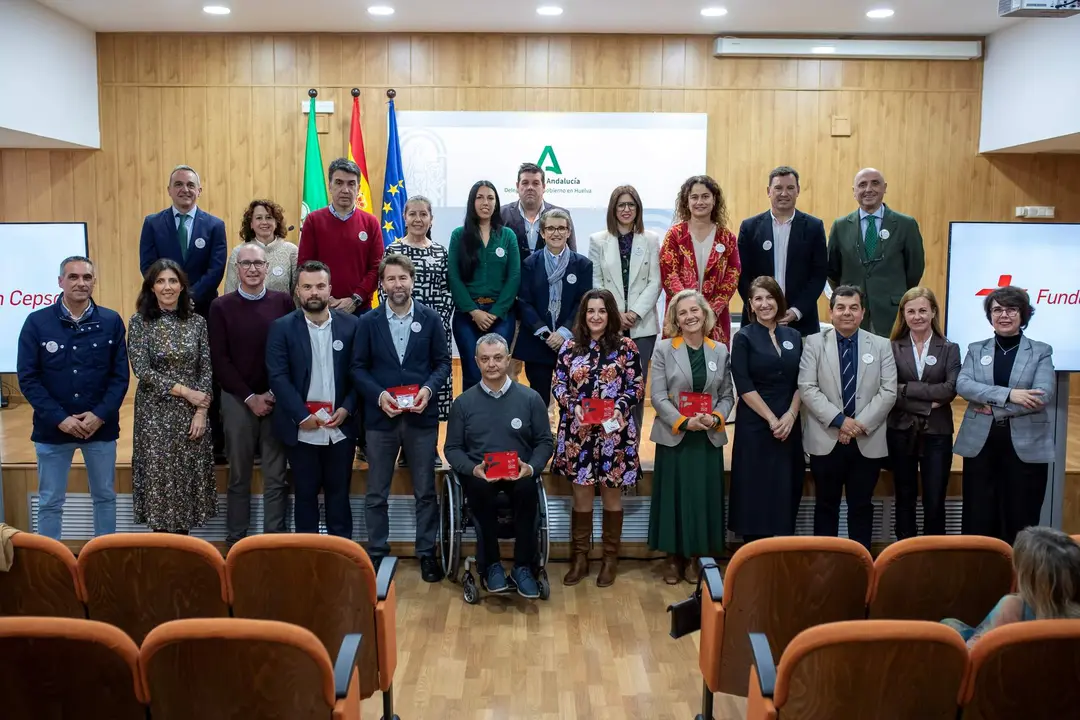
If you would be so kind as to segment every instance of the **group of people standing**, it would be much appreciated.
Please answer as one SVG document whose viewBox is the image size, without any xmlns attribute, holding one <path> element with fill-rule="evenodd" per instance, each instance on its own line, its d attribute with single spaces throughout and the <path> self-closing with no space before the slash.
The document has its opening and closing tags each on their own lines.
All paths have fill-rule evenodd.
<svg viewBox="0 0 1080 720">
<path fill-rule="evenodd" d="M 601 496 L 603 560 L 596 584 L 614 583 L 623 521 L 622 495 L 640 480 L 640 438 L 649 367 L 656 451 L 649 545 L 668 554 L 665 581 L 696 580 L 699 557 L 721 552 L 724 542 L 724 446 L 737 397 L 730 493 L 730 526 L 747 540 L 794 533 L 808 453 L 816 490 L 815 533 L 837 535 L 841 496 L 847 492 L 849 536 L 870 546 L 873 490 L 886 456 L 896 479 L 898 537 L 914 536 L 917 487 L 922 477 L 925 532 L 944 532 L 944 496 L 952 452 L 964 455 L 964 531 L 1011 538 L 1038 519 L 1051 446 L 1041 427 L 1054 388 L 1051 349 L 1022 335 L 1033 311 L 1025 291 L 1003 287 L 985 299 L 995 337 L 970 347 L 962 368 L 959 349 L 942 336 L 935 294 L 918 286 L 924 267 L 918 223 L 884 205 L 886 182 L 876 169 L 860 170 L 852 186 L 859 210 L 835 221 L 827 242 L 823 221 L 796 209 L 800 175 L 784 165 L 768 175 L 769 211 L 743 221 L 737 237 L 729 229 L 724 193 L 710 176 L 691 176 L 678 191 L 674 224 L 663 238 L 644 228 L 642 200 L 633 186 L 619 186 L 609 197 L 606 228 L 590 236 L 587 256 L 579 254 L 571 213 L 544 201 L 545 172 L 529 162 L 518 169 L 518 201 L 502 207 L 494 183 L 480 180 L 470 190 L 464 220 L 445 248 L 431 240 L 432 203 L 419 195 L 406 201 L 404 236 L 384 249 L 378 219 L 355 206 L 361 173 L 353 162 L 338 158 L 328 168 L 331 205 L 305 217 L 299 247 L 287 242 L 283 210 L 271 200 L 253 200 L 245 211 L 240 245 L 228 256 L 224 222 L 196 207 L 202 184 L 194 169 L 180 165 L 169 177 L 170 208 L 145 219 L 140 248 L 143 283 L 126 338 L 118 314 L 92 303 L 95 269 L 89 258 L 68 258 L 60 269 L 61 294 L 54 306 L 30 314 L 19 341 L 19 380 L 33 412 L 41 498 L 40 531 L 58 538 L 66 478 L 75 447 L 84 450 L 95 508 L 95 534 L 115 530 L 115 443 L 130 364 L 137 377 L 133 461 L 135 520 L 159 531 L 187 532 L 215 514 L 214 446 L 228 454 L 227 532 L 230 545 L 249 532 L 251 470 L 258 456 L 264 483 L 264 532 L 286 531 L 286 462 L 292 467 L 297 532 L 318 531 L 318 493 L 324 492 L 327 531 L 351 537 L 350 483 L 356 446 L 366 450 L 368 548 L 376 563 L 389 552 L 387 498 L 398 461 L 410 468 L 416 500 L 417 548 L 425 581 L 442 577 L 433 553 L 438 522 L 434 485 L 439 421 L 448 421 L 447 460 L 459 476 L 480 526 L 495 524 L 491 494 L 505 487 L 521 512 L 520 552 L 508 583 L 490 532 L 483 578 L 488 589 L 537 596 L 529 560 L 536 479 L 554 453 L 553 470 L 573 485 L 569 586 L 587 577 L 594 496 Z M 520 475 L 508 484 L 488 480 L 482 453 L 512 449 L 520 456 Z M 450 339 L 460 350 L 464 393 L 454 400 L 450 380 Z M 954 449 L 951 402 L 957 392 L 971 402 Z M 537 412 L 554 399 L 559 409 L 558 433 L 543 430 Z M 828 281 L 832 326 L 821 329 L 816 302 Z M 741 328 L 732 336 L 730 303 L 737 291 L 744 301 Z M 532 390 L 513 384 L 512 358 L 522 364 Z M 661 290 L 668 300 L 661 319 L 657 308 Z"/>
</svg>

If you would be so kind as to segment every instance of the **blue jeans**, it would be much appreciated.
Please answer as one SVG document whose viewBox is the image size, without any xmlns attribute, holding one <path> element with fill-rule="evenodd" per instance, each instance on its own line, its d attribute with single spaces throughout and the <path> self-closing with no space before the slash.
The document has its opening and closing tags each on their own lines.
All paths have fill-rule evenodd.
<svg viewBox="0 0 1080 720">
<path fill-rule="evenodd" d="M 114 484 L 116 460 L 116 441 L 96 441 L 98 442 L 54 444 L 35 443 L 38 465 L 39 511 L 38 534 L 59 540 L 61 538 L 62 512 L 66 496 L 69 471 L 75 449 L 80 447 L 86 465 L 88 481 L 93 505 L 94 536 L 116 533 L 116 494 Z"/>
<path fill-rule="evenodd" d="M 452 332 L 459 351 L 463 384 L 463 392 L 480 382 L 481 374 L 475 359 L 475 352 L 477 340 L 483 335 L 489 333 L 496 333 L 505 338 L 508 348 L 514 337 L 514 317 L 497 318 L 496 322 L 485 332 L 480 330 L 473 321 L 470 314 L 455 310 L 452 320 Z M 493 304 L 478 304 L 478 308 L 489 312 Z"/>
</svg>

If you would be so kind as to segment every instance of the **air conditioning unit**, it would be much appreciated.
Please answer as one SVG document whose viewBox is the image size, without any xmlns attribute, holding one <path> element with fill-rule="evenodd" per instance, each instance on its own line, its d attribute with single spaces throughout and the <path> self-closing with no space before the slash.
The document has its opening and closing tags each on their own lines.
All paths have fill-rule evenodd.
<svg viewBox="0 0 1080 720">
<path fill-rule="evenodd" d="M 999 17 L 1030 18 L 1062 18 L 1080 14 L 1080 0 L 999 0 Z"/>
</svg>

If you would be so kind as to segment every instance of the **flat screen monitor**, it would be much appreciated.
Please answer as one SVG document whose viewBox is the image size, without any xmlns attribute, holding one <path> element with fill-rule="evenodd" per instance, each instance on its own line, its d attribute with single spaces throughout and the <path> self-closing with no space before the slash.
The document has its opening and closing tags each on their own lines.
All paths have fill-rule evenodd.
<svg viewBox="0 0 1080 720">
<path fill-rule="evenodd" d="M 0 322 L 0 373 L 16 373 L 18 340 L 21 329 L 30 312 L 52 304 L 61 290 L 58 285 L 60 263 L 69 256 L 87 256 L 87 227 L 85 223 L 0 223 Z"/>
<path fill-rule="evenodd" d="M 985 297 L 995 288 L 1008 285 L 1019 286 L 1027 291 L 1035 311 L 1025 332 L 1030 337 L 1050 344 L 1054 348 L 1053 359 L 1056 371 L 1080 372 L 1080 264 L 1080 224 L 1046 223 L 995 223 L 953 222 L 950 226 L 945 332 L 949 339 L 959 344 L 965 355 L 969 343 L 989 338 L 993 332 L 984 310 Z"/>
</svg>

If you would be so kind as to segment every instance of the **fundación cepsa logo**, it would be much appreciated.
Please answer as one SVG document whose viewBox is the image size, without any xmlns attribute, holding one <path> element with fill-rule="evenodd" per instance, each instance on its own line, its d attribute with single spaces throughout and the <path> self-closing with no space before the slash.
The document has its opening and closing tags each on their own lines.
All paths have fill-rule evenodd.
<svg viewBox="0 0 1080 720">
<path fill-rule="evenodd" d="M 1080 305 L 1080 290 L 1075 290 L 1071 292 L 1054 292 L 1048 288 L 1041 288 L 1035 293 L 1034 304 L 1059 305 Z M 1014 285 L 1012 274 L 1001 274 L 998 279 L 997 287 L 983 288 L 976 293 L 976 297 L 984 297 L 989 295 L 996 289 L 1007 286 Z M 1022 288 L 1027 292 L 1027 288 Z"/>
</svg>

